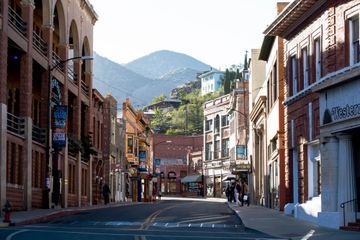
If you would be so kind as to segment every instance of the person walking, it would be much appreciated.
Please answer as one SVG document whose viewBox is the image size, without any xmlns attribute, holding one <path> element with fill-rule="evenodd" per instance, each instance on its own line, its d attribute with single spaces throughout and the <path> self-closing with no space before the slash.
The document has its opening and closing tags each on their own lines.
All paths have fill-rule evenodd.
<svg viewBox="0 0 360 240">
<path fill-rule="evenodd" d="M 107 183 L 104 183 L 103 188 L 103 193 L 104 201 L 105 205 L 109 203 L 109 196 L 111 192 L 109 187 Z"/>
<path fill-rule="evenodd" d="M 240 205 L 240 201 L 242 189 L 240 185 L 239 180 L 236 180 L 235 185 L 235 202 L 236 206 L 239 206 Z"/>
<path fill-rule="evenodd" d="M 250 203 L 248 188 L 248 186 L 244 179 L 241 180 L 242 188 L 242 194 L 241 198 L 242 200 L 242 207 L 244 204 L 245 201 L 248 207 Z"/>
</svg>

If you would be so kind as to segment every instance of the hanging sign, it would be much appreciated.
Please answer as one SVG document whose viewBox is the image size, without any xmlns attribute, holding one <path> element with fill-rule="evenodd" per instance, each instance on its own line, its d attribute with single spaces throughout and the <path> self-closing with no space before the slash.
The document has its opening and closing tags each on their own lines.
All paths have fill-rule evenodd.
<svg viewBox="0 0 360 240">
<path fill-rule="evenodd" d="M 53 146 L 56 148 L 60 148 L 65 147 L 66 143 L 66 128 L 67 110 L 67 106 L 59 105 L 55 105 L 53 109 L 53 117 L 54 121 L 53 128 Z"/>
</svg>

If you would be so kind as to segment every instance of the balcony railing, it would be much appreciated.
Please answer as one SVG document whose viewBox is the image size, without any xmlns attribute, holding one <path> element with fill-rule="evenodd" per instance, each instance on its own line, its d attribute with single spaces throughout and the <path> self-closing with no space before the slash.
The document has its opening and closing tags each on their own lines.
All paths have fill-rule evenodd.
<svg viewBox="0 0 360 240">
<path fill-rule="evenodd" d="M 25 134 L 25 119 L 20 117 L 18 117 L 10 113 L 7 113 L 7 130 L 20 136 L 24 136 Z"/>
<path fill-rule="evenodd" d="M 63 71 L 64 70 L 64 66 L 62 64 L 58 64 L 63 61 L 62 60 L 53 50 L 52 55 L 52 65 L 54 66 L 58 65 L 56 69 L 61 70 L 59 71 Z"/>
<path fill-rule="evenodd" d="M 47 52 L 47 44 L 34 30 L 33 35 L 33 46 L 38 52 L 44 56 L 46 56 Z"/>
<path fill-rule="evenodd" d="M 81 89 L 83 93 L 83 94 L 88 95 L 89 95 L 89 88 L 85 82 L 83 81 L 81 81 Z"/>
<path fill-rule="evenodd" d="M 12 27 L 17 31 L 24 37 L 26 37 L 26 23 L 21 17 L 21 16 L 16 13 L 16 11 L 9 6 L 8 8 L 9 10 L 9 17 L 8 21 L 11 27 Z"/>
<path fill-rule="evenodd" d="M 77 84 L 77 80 L 76 75 L 74 71 L 72 66 L 68 65 L 67 68 L 67 70 L 68 80 L 76 85 Z"/>
<path fill-rule="evenodd" d="M 32 133 L 32 137 L 33 141 L 35 141 L 41 144 L 45 144 L 46 142 L 46 131 L 47 133 L 46 129 L 38 127 L 39 126 L 33 125 Z"/>
</svg>

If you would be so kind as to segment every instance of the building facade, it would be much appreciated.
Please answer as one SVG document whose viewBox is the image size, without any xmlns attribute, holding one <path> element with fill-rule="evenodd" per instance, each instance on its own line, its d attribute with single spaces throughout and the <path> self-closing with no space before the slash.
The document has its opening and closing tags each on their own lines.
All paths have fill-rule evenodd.
<svg viewBox="0 0 360 240">
<path fill-rule="evenodd" d="M 181 195 L 184 191 L 181 184 L 181 179 L 187 176 L 194 173 L 191 169 L 191 162 L 198 166 L 199 157 L 197 153 L 202 152 L 203 144 L 203 136 L 201 135 L 190 136 L 176 135 L 172 135 L 154 134 L 154 160 L 160 162 L 160 175 L 157 180 L 157 186 L 163 195 Z"/>
<path fill-rule="evenodd" d="M 226 186 L 222 179 L 227 175 L 231 174 L 230 163 L 230 153 L 229 149 L 230 139 L 230 129 L 228 112 L 230 108 L 230 93 L 204 103 L 204 140 L 203 155 L 206 180 L 206 191 L 208 196 L 220 197 L 224 195 Z"/>
<path fill-rule="evenodd" d="M 341 17 L 335 21 L 334 11 L 336 5 L 346 1 L 321 1 L 295 0 L 288 5 L 269 26 L 265 31 L 266 36 L 278 36 L 284 39 L 284 67 L 285 81 L 284 85 L 285 145 L 285 188 L 290 194 L 286 199 L 287 203 L 284 209 L 286 213 L 293 213 L 295 217 L 314 222 L 318 222 L 322 211 L 326 208 L 322 199 L 327 198 L 326 193 L 328 187 L 333 188 L 334 179 L 325 180 L 329 171 L 324 172 L 323 161 L 320 152 L 320 124 L 319 93 L 312 91 L 312 87 L 318 84 L 321 77 L 334 71 L 334 67 L 330 63 L 328 48 L 332 48 L 336 45 L 335 38 L 341 42 L 345 37 L 335 32 L 335 24 Z M 325 224 L 332 222 L 327 219 Z M 326 194 L 321 196 L 321 192 Z"/>
<path fill-rule="evenodd" d="M 221 87 L 222 86 L 222 82 L 224 75 L 224 73 L 223 72 L 212 69 L 211 70 L 201 74 L 197 77 L 201 79 L 201 94 L 204 95 L 218 91 Z"/>
<path fill-rule="evenodd" d="M 151 144 L 151 132 L 149 126 L 150 122 L 144 115 L 144 113 L 136 110 L 132 106 L 129 99 L 127 99 L 123 104 L 123 112 L 122 116 L 125 126 L 125 162 L 127 187 L 126 188 L 129 195 L 127 197 L 131 199 L 135 202 L 146 201 L 150 200 L 153 187 L 152 183 L 153 163 L 151 155 L 152 151 Z"/>
<path fill-rule="evenodd" d="M 34 207 L 48 207 L 58 205 L 65 207 L 70 206 L 78 206 L 92 204 L 91 155 L 83 154 L 78 150 L 71 152 L 70 140 L 64 144 L 64 134 L 51 131 L 53 122 L 52 114 L 55 105 L 67 106 L 66 135 L 72 135 L 76 141 L 87 138 L 91 135 L 92 123 L 92 61 L 67 61 L 73 57 L 92 56 L 93 34 L 93 27 L 97 19 L 97 15 L 88 1 L 70 1 L 56 0 L 45 1 L 5 0 L 1 2 L 0 57 L 1 61 L 0 68 L 0 176 L 0 206 L 4 205 L 6 200 L 10 201 L 14 209 L 30 209 Z M 61 147 L 53 145 L 52 136 L 62 136 Z"/>
</svg>

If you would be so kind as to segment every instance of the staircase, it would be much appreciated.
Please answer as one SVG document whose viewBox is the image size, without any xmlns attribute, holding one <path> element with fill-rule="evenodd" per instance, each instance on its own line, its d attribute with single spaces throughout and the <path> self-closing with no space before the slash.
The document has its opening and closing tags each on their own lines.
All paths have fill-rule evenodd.
<svg viewBox="0 0 360 240">
<path fill-rule="evenodd" d="M 340 227 L 341 230 L 350 231 L 355 231 L 360 232 L 360 219 L 357 219 L 356 222 L 352 222 L 348 223 L 348 226 L 344 226 Z"/>
</svg>

